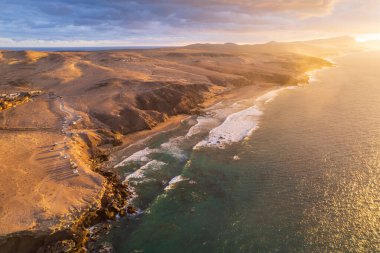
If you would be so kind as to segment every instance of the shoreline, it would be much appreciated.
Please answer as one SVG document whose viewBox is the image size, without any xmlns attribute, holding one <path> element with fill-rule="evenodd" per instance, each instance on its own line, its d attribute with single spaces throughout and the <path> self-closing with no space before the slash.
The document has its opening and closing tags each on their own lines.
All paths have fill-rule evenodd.
<svg viewBox="0 0 380 253">
<path fill-rule="evenodd" d="M 149 130 L 143 130 L 126 135 L 123 139 L 124 145 L 111 150 L 110 158 L 109 162 L 97 164 L 92 170 L 105 178 L 103 193 L 100 193 L 97 201 L 101 202 L 107 191 L 107 185 L 111 184 L 111 193 L 115 188 L 120 187 L 121 181 L 116 174 L 110 171 L 116 163 L 120 162 L 120 158 L 125 155 L 123 152 L 136 146 L 142 145 L 151 138 L 166 131 L 170 131 L 180 126 L 180 123 L 193 115 L 200 115 L 201 112 L 224 100 L 236 98 L 247 90 L 254 90 L 255 99 L 269 92 L 276 90 L 280 87 L 288 87 L 292 85 L 273 86 L 273 84 L 249 85 L 230 89 L 207 99 L 197 106 L 194 110 L 195 114 L 182 114 L 171 117 L 166 121 Z M 62 238 L 67 238 L 67 230 L 65 229 L 50 233 L 53 231 L 23 231 L 10 234 L 0 237 L 0 241 L 12 240 L 13 242 L 20 243 L 27 237 L 31 238 L 34 242 L 44 240 L 44 243 L 49 242 L 48 246 L 54 244 L 55 246 L 58 242 L 62 242 Z M 103 202 L 101 207 L 96 207 L 91 210 L 83 210 L 77 215 L 75 220 L 69 230 L 80 227 L 84 235 L 78 236 L 82 239 L 76 239 L 78 246 L 82 247 L 86 241 L 88 226 L 83 229 L 82 225 L 89 222 L 88 218 L 83 217 L 92 217 L 92 214 L 97 212 L 104 207 Z M 127 202 L 127 197 L 131 194 L 124 185 L 121 189 L 125 190 L 125 194 L 123 199 L 118 199 L 122 202 Z M 79 231 L 70 232 L 72 236 Z M 124 206 L 120 209 L 129 209 Z M 129 211 L 133 212 L 132 206 Z M 26 253 L 31 251 L 22 251 Z M 28 247 L 24 245 L 22 248 Z M 93 220 L 99 219 L 97 217 Z M 116 215 L 114 212 L 113 217 Z M 301 84 L 295 84 L 298 86 Z M 74 215 L 72 212 L 70 215 Z"/>
<path fill-rule="evenodd" d="M 98 231 L 89 231 L 90 227 L 101 223 L 108 220 L 114 220 L 117 215 L 124 216 L 128 213 L 134 214 L 135 209 L 127 203 L 131 193 L 127 187 L 121 183 L 116 174 L 109 171 L 104 171 L 98 168 L 92 169 L 104 178 L 105 182 L 97 200 L 88 208 L 68 215 L 74 218 L 70 225 L 61 226 L 60 228 L 51 229 L 47 231 L 38 230 L 36 231 L 21 231 L 8 234 L 0 237 L 0 246 L 3 252 L 15 252 L 14 249 L 17 248 L 19 253 L 48 252 L 63 252 L 63 250 L 69 249 L 71 250 L 66 252 L 85 252 L 86 245 Z M 22 245 L 21 247 L 16 245 Z"/>
<path fill-rule="evenodd" d="M 254 100 L 267 93 L 279 89 L 279 86 L 267 85 L 255 85 L 253 86 L 246 86 L 240 87 L 226 91 L 225 93 L 219 94 L 207 100 L 200 104 L 196 114 L 190 115 L 179 115 L 169 118 L 168 121 L 161 123 L 155 128 L 151 130 L 144 130 L 130 135 L 131 139 L 128 138 L 130 142 L 120 147 L 110 155 L 110 161 L 106 163 L 106 168 L 111 170 L 129 156 L 125 153 L 131 154 L 139 150 L 140 146 L 145 144 L 152 138 L 163 133 L 172 131 L 178 128 L 183 121 L 185 121 L 193 116 L 201 116 L 203 113 L 219 103 L 226 100 L 239 99 L 250 99 Z M 133 142 L 132 140 L 140 138 L 137 142 Z"/>
<path fill-rule="evenodd" d="M 212 103 L 208 102 L 208 106 L 203 108 L 195 115 L 200 116 L 205 112 L 224 100 L 234 98 L 239 100 L 236 101 L 244 100 L 247 95 L 247 90 L 254 90 L 254 95 L 248 97 L 255 102 L 246 108 L 231 114 L 224 119 L 219 126 L 231 115 L 240 113 L 252 107 L 260 106 L 260 110 L 267 103 L 271 101 L 277 97 L 282 91 L 287 90 L 291 90 L 296 89 L 303 86 L 303 84 L 296 84 L 295 85 L 261 86 L 253 87 L 248 86 L 228 91 L 227 94 L 223 94 L 221 97 L 214 99 Z M 150 135 L 144 136 L 147 138 L 141 139 L 138 143 L 134 143 L 120 150 L 120 154 L 121 153 L 133 148 L 133 145 L 142 145 L 147 142 L 153 137 L 160 134 L 173 130 L 180 126 L 177 124 L 171 124 L 171 127 L 161 129 L 161 131 L 155 131 Z M 115 156 L 113 161 L 114 163 L 112 169 L 114 169 L 136 153 L 143 150 L 145 148 L 141 149 L 135 150 L 128 156 L 121 154 L 117 157 Z M 164 189 L 165 193 L 166 192 L 174 187 L 173 185 L 179 180 L 183 180 L 182 175 L 177 175 L 169 181 L 169 183 Z M 247 135 L 243 138 L 237 142 L 250 138 L 256 128 L 249 130 Z M 127 176 L 122 182 L 128 182 L 128 178 L 139 170 L 137 170 Z M 132 189 L 132 199 L 139 196 L 134 194 L 133 186 Z M 192 116 L 186 116 L 183 120 L 190 118 Z M 323 69 L 319 69 L 315 71 L 319 71 Z M 240 95 L 243 93 L 245 96 Z"/>
<path fill-rule="evenodd" d="M 117 200 L 123 204 L 118 209 L 127 211 L 122 216 L 128 213 L 134 213 L 135 209 L 131 206 L 127 207 L 127 203 L 129 198 L 133 197 L 133 193 L 129 190 L 128 186 L 123 184 L 124 179 L 118 177 L 117 173 L 113 171 L 116 162 L 120 160 L 125 150 L 132 149 L 136 146 L 143 145 L 151 138 L 165 132 L 171 131 L 180 126 L 181 122 L 193 116 L 194 115 L 177 115 L 170 118 L 153 129 L 140 131 L 126 136 L 127 142 L 121 147 L 116 148 L 116 152 L 110 153 L 110 162 L 100 163 L 94 166 L 92 170 L 105 178 L 105 182 L 98 200 L 87 210 L 82 210 L 81 212 L 67 214 L 71 217 L 75 217 L 69 229 L 59 229 L 55 231 L 22 231 L 13 233 L 0 237 L 0 244 L 5 251 L 9 248 L 9 252 L 13 252 L 15 245 L 22 243 L 27 244 L 21 248 L 30 250 L 21 251 L 22 252 L 29 253 L 31 248 L 37 250 L 41 247 L 46 250 L 55 247 L 67 247 L 73 243 L 67 241 L 75 240 L 75 252 L 79 252 L 85 245 L 88 241 L 88 236 L 90 225 L 105 224 L 106 220 L 112 219 L 120 213 L 115 213 L 104 219 L 104 214 L 110 210 L 106 209 L 110 207 L 112 211 L 115 211 L 112 205 L 103 204 L 102 198 L 107 197 L 107 191 L 113 191 L 116 187 L 125 192 L 127 198 Z M 239 98 L 242 92 L 247 97 L 247 89 L 254 93 L 254 99 L 279 88 L 267 85 L 262 86 L 247 86 L 229 90 L 224 93 L 215 96 L 199 105 L 198 111 L 197 115 L 224 100 L 229 99 Z M 103 218 L 99 218 L 98 211 L 103 209 Z M 60 245 L 56 246 L 57 242 Z"/>
<path fill-rule="evenodd" d="M 330 226 L 324 230 L 326 221 L 331 215 L 327 211 L 331 206 L 329 200 L 336 202 L 334 187 L 328 188 L 331 182 L 335 187 L 335 178 L 328 178 L 330 182 L 318 181 L 314 185 L 312 180 L 320 178 L 321 173 L 330 173 L 331 169 L 324 158 L 328 155 L 328 161 L 342 161 L 343 165 L 334 174 L 339 181 L 339 185 L 345 185 L 346 181 L 340 178 L 341 171 L 346 171 L 344 164 L 345 157 L 336 152 L 336 145 L 330 137 L 343 129 L 340 124 L 347 115 L 350 125 L 357 123 L 356 113 L 352 114 L 351 99 L 359 97 L 364 106 L 357 108 L 357 112 L 370 108 L 372 116 L 368 118 L 368 129 L 375 130 L 376 106 L 371 106 L 376 99 L 376 79 L 371 79 L 370 91 L 362 94 L 363 88 L 357 85 L 362 80 L 367 88 L 366 76 L 354 75 L 359 78 L 349 84 L 352 90 L 343 89 L 348 85 L 344 69 L 362 69 L 367 73 L 376 72 L 375 57 L 369 72 L 360 60 L 351 65 L 353 59 L 364 60 L 368 57 L 351 56 L 339 59 L 337 68 L 324 69 L 316 74 L 318 81 L 291 91 L 283 93 L 271 104 L 267 106 L 261 130 L 255 133 L 250 141 L 238 143 L 225 151 L 211 150 L 194 154 L 190 151 L 186 153 L 189 166 L 180 166 L 174 175 L 187 176 L 188 181 L 178 184 L 172 192 L 155 197 L 153 204 L 148 205 L 138 199 L 136 203 L 143 203 L 143 210 L 150 210 L 149 214 L 144 214 L 136 221 L 122 220 L 116 229 L 112 229 L 109 236 L 103 238 L 116 250 L 121 249 L 136 250 L 165 249 L 165 238 L 171 235 L 181 243 L 173 244 L 173 252 L 178 251 L 189 236 L 196 242 L 192 246 L 193 252 L 202 247 L 203 234 L 192 233 L 206 227 L 209 234 L 215 231 L 214 220 L 206 220 L 202 217 L 214 217 L 215 211 L 222 210 L 218 220 L 223 220 L 223 226 L 216 228 L 222 234 L 225 227 L 234 228 L 237 219 L 228 219 L 231 209 L 224 196 L 219 195 L 228 185 L 232 190 L 226 192 L 227 196 L 233 196 L 238 206 L 238 216 L 243 215 L 242 223 L 238 226 L 246 224 L 259 234 L 254 236 L 257 241 L 267 236 L 260 233 L 263 227 L 270 229 L 269 237 L 277 239 L 279 230 L 270 230 L 274 223 L 277 228 L 285 229 L 296 221 L 295 232 L 301 232 L 301 239 L 295 248 L 301 250 L 323 249 L 327 247 L 320 236 L 331 235 L 330 248 L 355 248 L 355 241 L 336 241 L 334 235 L 339 235 L 342 230 L 348 236 L 355 234 L 350 228 L 351 219 L 328 222 Z M 353 208 L 349 200 L 345 199 L 332 213 L 341 213 L 341 206 L 347 206 L 351 211 L 349 216 L 355 216 L 363 203 L 360 199 Z M 352 169 L 369 178 L 371 182 L 376 182 L 376 172 L 369 167 L 367 172 L 361 172 L 360 165 L 363 161 L 359 161 Z M 367 248 L 371 248 L 377 233 L 368 234 L 365 229 L 358 229 Z M 352 136 L 352 145 L 356 145 L 354 128 L 347 127 L 339 137 L 339 144 L 345 143 L 347 136 Z M 288 192 L 289 187 L 304 179 L 310 171 L 307 163 L 312 164 L 314 169 L 308 180 L 302 184 L 301 188 Z M 314 187 L 312 193 L 321 194 L 322 200 L 329 202 L 321 206 L 320 198 L 310 204 L 308 197 L 314 195 L 306 191 L 309 187 L 311 182 Z M 286 248 L 289 237 L 299 239 L 298 234 L 287 231 L 281 235 L 280 246 Z M 265 214 L 265 218 L 255 230 L 255 222 L 250 215 L 253 209 L 256 214 Z M 326 133 L 318 131 L 329 119 L 334 127 Z M 184 126 L 183 131 L 177 131 L 165 136 L 165 140 L 182 135 L 188 128 Z M 293 149 L 288 149 L 283 157 L 278 156 L 290 143 L 294 144 L 298 153 L 294 154 Z M 365 224 L 370 220 L 369 227 L 376 227 L 376 222 L 366 215 L 360 223 Z M 315 140 L 322 140 L 320 147 L 329 149 L 315 153 Z M 299 198 L 302 207 L 286 201 L 291 197 Z M 201 200 L 191 197 L 198 192 L 205 193 L 206 197 Z M 336 118 L 330 108 L 337 108 L 336 112 L 342 112 L 343 117 Z M 376 145 L 373 145 L 371 157 L 376 165 Z M 370 144 L 377 132 L 370 132 L 366 143 Z M 208 237 L 217 244 L 211 249 L 220 249 L 217 237 Z M 158 195 L 153 191 L 141 192 L 141 200 L 148 194 Z M 263 205 L 257 205 L 257 200 L 261 203 L 263 196 L 271 196 Z M 340 92 L 344 93 L 345 102 L 335 99 Z M 243 196 L 253 197 L 247 206 L 246 199 L 240 196 L 244 190 Z M 148 172 L 146 176 L 146 182 L 156 177 Z M 177 234 L 176 230 L 172 231 L 171 226 L 187 232 Z M 282 217 L 273 223 L 268 222 L 271 217 Z M 276 246 L 263 244 L 267 249 L 276 250 Z M 349 157 L 352 150 L 350 145 L 345 150 Z M 149 157 L 162 161 L 160 154 Z M 327 186 L 330 195 L 326 198 L 324 186 Z M 354 178 L 352 182 L 364 183 L 368 182 Z M 231 234 L 223 236 L 223 241 L 231 239 Z M 303 219 L 294 218 L 294 213 L 299 213 Z M 352 195 L 349 189 L 343 194 L 347 197 Z M 363 154 L 359 148 L 356 153 L 359 158 Z M 322 229 L 315 235 L 315 225 Z M 235 230 L 233 236 L 239 237 L 239 229 Z M 370 197 L 376 198 L 376 192 L 371 191 Z M 288 179 L 284 181 L 288 177 L 289 168 L 293 168 Z M 280 205 L 272 199 L 278 200 L 285 205 Z M 149 241 L 151 232 L 157 231 Z M 364 196 L 368 196 L 368 191 L 362 191 Z M 168 226 L 168 231 L 159 229 Z M 174 181 L 182 178 L 173 176 Z M 232 244 L 237 250 L 240 245 Z M 369 94 L 369 101 L 363 94 Z M 305 161 L 298 154 L 307 157 Z M 134 169 L 131 163 L 127 169 Z M 252 235 L 248 230 L 247 238 Z M 263 191 L 263 185 L 269 187 Z M 303 236 L 304 227 L 307 234 Z M 237 159 L 231 159 L 235 154 Z M 369 211 L 374 209 L 368 206 Z M 284 213 L 284 208 L 289 211 Z M 248 245 L 254 245 L 247 241 Z"/>
</svg>

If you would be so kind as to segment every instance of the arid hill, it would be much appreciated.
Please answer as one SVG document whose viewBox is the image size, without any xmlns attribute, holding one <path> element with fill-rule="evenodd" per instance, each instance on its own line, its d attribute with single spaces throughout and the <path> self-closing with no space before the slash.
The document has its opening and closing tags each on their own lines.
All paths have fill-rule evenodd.
<svg viewBox="0 0 380 253">
<path fill-rule="evenodd" d="M 55 52 L 1 51 L 0 66 L 0 92 L 26 91 L 36 89 L 62 96 L 72 108 L 90 116 L 91 120 L 87 121 L 88 127 L 105 126 L 125 134 L 152 127 L 172 115 L 189 112 L 204 99 L 217 93 L 236 86 L 251 85 L 285 85 L 308 81 L 305 71 L 325 65 L 326 63 L 314 55 L 329 55 L 347 49 L 347 45 L 353 49 L 351 40 L 342 38 L 329 41 L 319 41 L 288 43 L 271 43 L 260 45 L 241 45 L 230 44 L 216 45 L 192 45 L 182 48 L 172 48 L 152 50 L 80 52 Z M 346 46 L 345 48 L 333 46 L 337 41 Z"/>
</svg>

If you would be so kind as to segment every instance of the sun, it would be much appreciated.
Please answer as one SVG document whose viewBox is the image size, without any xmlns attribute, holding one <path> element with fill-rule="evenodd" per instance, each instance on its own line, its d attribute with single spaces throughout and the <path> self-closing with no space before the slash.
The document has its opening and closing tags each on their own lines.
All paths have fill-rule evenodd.
<svg viewBox="0 0 380 253">
<path fill-rule="evenodd" d="M 374 34 L 364 34 L 356 35 L 355 37 L 356 41 L 361 42 L 371 41 L 380 40 L 380 33 L 376 33 Z"/>
</svg>

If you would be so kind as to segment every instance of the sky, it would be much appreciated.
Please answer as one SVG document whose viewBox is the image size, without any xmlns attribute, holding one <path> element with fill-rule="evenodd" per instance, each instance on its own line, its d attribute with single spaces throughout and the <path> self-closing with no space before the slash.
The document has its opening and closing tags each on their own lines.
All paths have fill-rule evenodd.
<svg viewBox="0 0 380 253">
<path fill-rule="evenodd" d="M 348 35 L 355 36 L 358 40 L 380 39 L 380 0 L 225 0 L 137 0 L 133 1 L 125 0 L 0 0 L 0 47 L 6 47 L 93 46 L 163 46 L 182 45 L 194 43 L 220 43 L 231 42 L 243 44 L 261 43 L 271 41 L 292 41 Z"/>
</svg>

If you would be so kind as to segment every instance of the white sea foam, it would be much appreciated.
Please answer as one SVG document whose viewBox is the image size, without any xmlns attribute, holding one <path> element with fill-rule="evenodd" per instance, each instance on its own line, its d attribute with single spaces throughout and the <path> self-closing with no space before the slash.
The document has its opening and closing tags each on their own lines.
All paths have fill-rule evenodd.
<svg viewBox="0 0 380 253">
<path fill-rule="evenodd" d="M 145 177 L 144 173 L 144 169 L 143 171 L 140 167 L 140 169 L 138 169 L 131 174 L 126 177 L 125 180 L 129 180 L 133 178 L 134 179 L 141 179 Z"/>
<path fill-rule="evenodd" d="M 328 61 L 334 65 L 337 65 L 337 62 L 335 60 L 336 57 L 325 57 L 327 58 L 323 58 L 327 61 Z"/>
<path fill-rule="evenodd" d="M 228 116 L 224 122 L 217 127 L 211 130 L 207 139 L 202 141 L 195 145 L 194 149 L 197 149 L 201 147 L 215 147 L 224 148 L 226 144 L 237 142 L 242 140 L 254 130 L 258 128 L 258 124 L 259 118 L 262 114 L 262 111 L 255 105 L 239 112 L 234 113 Z"/>
<path fill-rule="evenodd" d="M 259 126 L 259 121 L 263 113 L 261 109 L 262 106 L 272 101 L 281 91 L 291 89 L 295 89 L 297 86 L 287 86 L 274 90 L 270 91 L 259 97 L 255 99 L 253 106 L 247 108 L 231 114 L 218 126 L 212 129 L 206 139 L 201 141 L 195 145 L 193 149 L 198 149 L 204 147 L 212 147 L 225 148 L 229 144 L 241 141 L 252 134 Z M 244 100 L 234 103 L 234 108 L 241 108 L 247 104 L 248 100 Z"/>
<path fill-rule="evenodd" d="M 168 165 L 164 162 L 156 160 L 153 160 L 149 162 L 140 168 L 144 169 L 157 170 L 158 170 L 162 168 L 162 166 Z"/>
<path fill-rule="evenodd" d="M 272 102 L 274 98 L 278 96 L 282 91 L 287 90 L 295 89 L 298 87 L 296 86 L 287 86 L 274 90 L 270 91 L 258 97 L 255 101 L 257 103 L 268 104 L 266 103 Z"/>
<path fill-rule="evenodd" d="M 158 162 L 154 160 L 152 160 L 149 156 L 150 154 L 157 153 L 165 153 L 169 154 L 175 158 L 181 160 L 186 159 L 186 155 L 185 154 L 181 148 L 183 141 L 186 138 L 183 136 L 178 136 L 180 137 L 176 137 L 169 139 L 169 141 L 162 144 L 161 144 L 159 148 L 150 148 L 148 147 L 144 149 L 138 151 L 133 154 L 122 161 L 116 165 L 115 164 L 115 168 L 123 166 L 125 166 L 129 163 L 135 162 L 139 162 L 146 163 L 146 165 L 151 165 L 150 162 Z"/>
<path fill-rule="evenodd" d="M 179 137 L 174 137 L 169 139 L 169 141 L 164 143 L 160 145 L 159 151 L 165 153 L 169 154 L 175 158 L 176 159 L 180 160 L 184 160 L 186 159 L 186 155 L 182 149 L 183 142 L 185 139 L 185 137 L 183 136 L 177 136 Z"/>
<path fill-rule="evenodd" d="M 306 71 L 306 75 L 308 75 L 309 76 L 308 83 L 312 83 L 318 81 L 318 77 L 317 79 L 316 74 L 317 73 L 321 70 L 317 69 L 319 70 L 314 70 L 307 72 Z"/>
<path fill-rule="evenodd" d="M 124 166 L 128 163 L 133 162 L 148 162 L 151 160 L 148 156 L 148 155 L 157 151 L 148 147 L 144 149 L 136 152 L 122 161 L 116 165 L 115 166 L 115 167 L 119 167 Z"/>
<path fill-rule="evenodd" d="M 171 189 L 174 189 L 176 184 L 182 181 L 188 180 L 188 178 L 186 178 L 181 175 L 177 176 L 173 178 L 169 181 L 168 186 L 166 186 L 164 190 L 167 191 Z"/>
<path fill-rule="evenodd" d="M 201 116 L 197 117 L 197 123 L 189 129 L 187 135 L 186 133 L 186 138 L 188 138 L 201 133 L 209 130 L 216 127 L 223 122 L 225 118 L 229 115 L 233 113 L 241 110 L 245 108 L 248 100 L 242 100 L 232 104 L 228 106 L 221 102 L 211 107 L 206 110 L 206 114 Z"/>
<path fill-rule="evenodd" d="M 203 116 L 199 116 L 197 119 L 197 124 L 196 124 L 189 129 L 187 135 L 186 133 L 186 137 L 191 137 L 197 134 L 201 133 L 206 130 L 214 127 L 218 125 L 219 121 L 218 119 L 211 117 Z"/>
<path fill-rule="evenodd" d="M 140 215 L 144 213 L 144 211 L 138 208 L 137 208 L 135 212 L 133 213 L 128 213 L 127 211 L 127 217 L 132 218 L 133 218 Z"/>
<path fill-rule="evenodd" d="M 145 176 L 145 172 L 148 170 L 158 170 L 162 168 L 162 166 L 166 165 L 167 164 L 161 161 L 153 160 L 149 162 L 142 166 L 131 174 L 126 177 L 125 180 L 126 181 L 132 179 L 143 179 Z"/>
</svg>

